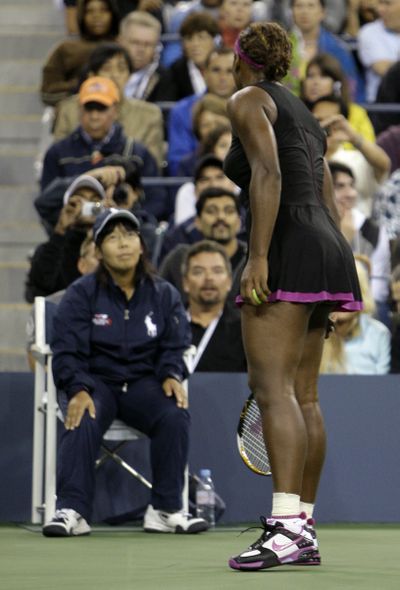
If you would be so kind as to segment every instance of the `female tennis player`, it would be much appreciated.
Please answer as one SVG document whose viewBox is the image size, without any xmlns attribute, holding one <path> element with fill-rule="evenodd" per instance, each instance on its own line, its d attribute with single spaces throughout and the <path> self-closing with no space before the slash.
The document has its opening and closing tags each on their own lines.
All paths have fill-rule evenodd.
<svg viewBox="0 0 400 590">
<path fill-rule="evenodd" d="M 234 74 L 238 90 L 229 101 L 228 110 L 233 130 L 232 144 L 225 161 L 226 174 L 242 188 L 248 199 L 248 259 L 242 275 L 239 301 L 242 305 L 242 326 L 249 373 L 249 384 L 259 404 L 263 425 L 263 433 L 271 464 L 273 483 L 272 518 L 261 517 L 263 528 L 262 536 L 240 555 L 230 559 L 230 567 L 241 570 L 258 570 L 289 563 L 317 565 L 321 562 L 311 518 L 325 453 L 325 431 L 318 400 L 317 383 L 323 343 L 327 330 L 329 313 L 335 310 L 356 310 L 361 308 L 361 297 L 352 253 L 336 224 L 337 214 L 334 206 L 331 179 L 324 157 L 326 146 L 325 133 L 303 104 L 278 82 L 286 75 L 291 60 L 291 45 L 286 33 L 278 24 L 257 22 L 242 31 L 235 45 Z"/>
</svg>

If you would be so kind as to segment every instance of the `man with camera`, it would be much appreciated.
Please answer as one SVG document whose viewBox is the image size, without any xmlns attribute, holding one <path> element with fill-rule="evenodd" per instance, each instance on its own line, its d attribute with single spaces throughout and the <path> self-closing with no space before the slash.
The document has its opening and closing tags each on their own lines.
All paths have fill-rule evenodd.
<svg viewBox="0 0 400 590">
<path fill-rule="evenodd" d="M 46 296 L 65 288 L 80 276 L 77 265 L 81 245 L 87 234 L 91 230 L 97 216 L 107 207 L 116 207 L 134 211 L 142 223 L 144 240 L 150 251 L 156 229 L 156 219 L 141 208 L 143 192 L 139 175 L 135 166 L 128 164 L 122 166 L 112 165 L 91 170 L 75 179 L 64 193 L 62 209 L 56 215 L 52 212 L 55 222 L 54 227 L 50 228 L 50 236 L 48 241 L 38 246 L 32 258 L 31 265 L 26 284 L 25 297 L 28 302 L 33 302 L 35 296 Z"/>
</svg>

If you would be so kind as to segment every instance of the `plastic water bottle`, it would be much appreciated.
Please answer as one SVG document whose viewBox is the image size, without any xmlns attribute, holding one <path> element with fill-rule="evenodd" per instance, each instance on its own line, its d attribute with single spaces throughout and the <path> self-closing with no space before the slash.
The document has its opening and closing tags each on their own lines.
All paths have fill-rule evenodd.
<svg viewBox="0 0 400 590">
<path fill-rule="evenodd" d="M 202 469 L 200 472 L 196 490 L 196 513 L 197 517 L 202 518 L 208 522 L 211 528 L 215 526 L 215 496 L 214 485 L 211 476 L 211 471 L 208 469 Z"/>
</svg>

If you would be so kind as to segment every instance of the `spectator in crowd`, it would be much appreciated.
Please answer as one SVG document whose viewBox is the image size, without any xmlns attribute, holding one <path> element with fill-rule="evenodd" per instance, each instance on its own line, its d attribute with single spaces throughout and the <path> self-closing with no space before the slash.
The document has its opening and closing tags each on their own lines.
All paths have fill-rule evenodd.
<svg viewBox="0 0 400 590">
<path fill-rule="evenodd" d="M 375 102 L 379 85 L 383 77 L 391 66 L 399 59 L 400 51 L 400 0 L 379 0 L 377 8 L 379 15 L 378 19 L 361 27 L 358 36 L 358 56 L 365 69 L 366 83 L 366 98 L 368 102 Z"/>
<path fill-rule="evenodd" d="M 187 296 L 188 302 L 187 309 L 192 335 L 192 342 L 196 347 L 196 353 L 192 361 L 191 371 L 199 372 L 246 372 L 246 361 L 242 341 L 240 311 L 226 302 L 232 285 L 232 272 L 229 258 L 224 248 L 214 241 L 204 240 L 189 247 L 185 254 L 182 266 L 183 288 Z"/>
<path fill-rule="evenodd" d="M 97 178 L 88 174 L 79 177 L 73 181 L 64 196 L 64 203 L 53 231 L 48 240 L 37 247 L 33 255 L 27 279 L 25 295 L 27 301 L 32 303 L 35 296 L 47 296 L 64 289 L 81 275 L 77 266 L 81 246 L 95 220 L 95 214 L 105 206 L 111 204 L 103 185 Z M 118 173 L 124 174 L 122 167 Z"/>
<path fill-rule="evenodd" d="M 99 42 L 106 40 L 114 40 L 118 34 L 119 18 L 115 0 L 81 0 L 78 4 L 78 23 L 80 34 L 79 38 L 68 39 L 63 41 L 52 50 L 43 67 L 41 89 L 41 96 L 44 103 L 51 106 L 55 105 L 61 100 L 77 91 L 82 68 L 87 61 L 91 53 Z"/>
<path fill-rule="evenodd" d="M 197 149 L 193 152 L 184 156 L 179 163 L 177 171 L 178 176 L 193 176 L 193 174 L 199 154 L 210 133 L 217 127 L 223 125 L 229 125 L 229 121 L 226 109 L 227 100 L 215 95 L 206 93 L 194 105 L 192 111 L 192 121 L 193 131 L 199 143 Z"/>
<path fill-rule="evenodd" d="M 133 71 L 125 87 L 125 97 L 134 98 L 151 102 L 162 101 L 172 101 L 176 99 L 175 92 L 169 72 L 159 63 L 162 47 L 160 40 L 161 30 L 161 24 L 155 17 L 145 11 L 135 11 L 128 14 L 121 22 L 118 40 L 128 52 L 133 66 Z"/>
<path fill-rule="evenodd" d="M 330 162 L 329 165 L 332 177 L 336 204 L 340 219 L 340 226 L 342 232 L 351 246 L 354 254 L 367 256 L 371 265 L 371 290 L 376 306 L 378 319 L 387 325 L 389 324 L 389 310 L 388 306 L 389 288 L 389 281 L 391 269 L 391 257 L 389 239 L 385 228 L 380 226 L 371 218 L 362 213 L 357 207 L 358 199 L 354 175 L 350 167 L 337 162 Z"/>
<path fill-rule="evenodd" d="M 376 97 L 376 103 L 400 103 L 400 61 L 396 61 L 393 65 L 391 65 L 383 76 L 380 82 Z M 379 112 L 373 113 L 373 123 L 377 133 L 380 134 L 391 126 L 395 126 L 400 125 L 400 113 L 397 109 L 397 112 Z"/>
<path fill-rule="evenodd" d="M 348 0 L 347 5 L 347 16 L 345 26 L 343 32 L 352 38 L 356 38 L 361 27 L 366 24 L 375 21 L 379 16 L 377 8 L 379 0 Z"/>
<path fill-rule="evenodd" d="M 322 373 L 369 374 L 388 374 L 390 367 L 390 349 L 391 335 L 389 329 L 382 323 L 372 317 L 375 312 L 374 300 L 370 291 L 368 272 L 363 264 L 357 261 L 357 269 L 362 295 L 364 308 L 362 312 L 353 312 L 349 313 L 335 312 L 331 314 L 331 318 L 336 328 L 325 342 L 320 371 Z"/>
<path fill-rule="evenodd" d="M 100 44 L 92 53 L 87 64 L 88 77 L 99 76 L 111 79 L 117 86 L 120 98 L 117 109 L 117 120 L 121 125 L 126 136 L 142 143 L 152 154 L 156 158 L 158 165 L 162 165 L 164 153 L 164 137 L 162 113 L 158 106 L 139 99 L 127 99 L 124 95 L 124 88 L 133 70 L 129 55 L 123 47 L 116 43 L 109 42 Z M 54 136 L 56 140 L 62 139 L 74 131 L 79 124 L 79 98 L 76 94 L 61 101 L 58 106 L 56 119 L 54 127 Z"/>
<path fill-rule="evenodd" d="M 182 40 L 183 52 L 183 56 L 179 57 L 169 68 L 173 83 L 175 87 L 176 100 L 195 94 L 203 94 L 206 90 L 206 84 L 203 75 L 207 58 L 210 53 L 215 46 L 219 33 L 219 28 L 215 19 L 207 13 L 196 12 L 192 12 L 183 21 L 179 31 Z"/>
<path fill-rule="evenodd" d="M 115 84 L 109 78 L 93 77 L 87 79 L 81 86 L 79 92 L 80 114 L 80 125 L 76 130 L 64 139 L 51 146 L 45 155 L 41 180 L 41 190 L 44 191 L 49 184 L 65 178 L 82 174 L 92 168 L 106 165 L 117 156 L 121 157 L 121 162 L 132 162 L 137 166 L 141 175 L 155 177 L 159 175 L 157 163 L 148 150 L 140 143 L 125 136 L 120 125 L 116 122 L 117 108 L 119 100 L 119 93 Z M 159 187 L 149 187 L 147 194 L 146 209 L 156 217 L 160 218 L 169 214 L 165 188 Z"/>
<path fill-rule="evenodd" d="M 334 96 L 322 97 L 313 103 L 311 110 L 327 133 L 327 147 L 326 158 L 330 161 L 337 161 L 348 165 L 353 171 L 356 181 L 356 186 L 359 196 L 358 207 L 367 217 L 371 216 L 373 196 L 380 183 L 386 178 L 390 168 L 390 161 L 386 153 L 375 143 L 367 140 L 361 135 L 349 124 L 347 108 L 341 99 Z M 347 150 L 342 146 L 346 143 L 352 144 L 353 149 Z"/>
<path fill-rule="evenodd" d="M 87 235 L 81 245 L 79 252 L 79 257 L 77 261 L 78 276 L 83 276 L 90 273 L 95 272 L 98 266 L 98 260 L 95 254 L 95 244 L 91 235 Z M 35 335 L 36 331 L 35 324 L 35 318 L 34 309 L 32 308 L 26 327 L 28 364 L 31 370 L 35 370 L 35 360 L 34 355 L 31 350 L 32 345 L 35 343 Z M 65 292 L 65 288 L 46 297 L 47 301 L 55 305 L 59 304 Z"/>
<path fill-rule="evenodd" d="M 397 125 L 393 125 L 387 128 L 386 130 L 379 134 L 376 140 L 377 145 L 383 149 L 390 159 L 391 164 L 391 168 L 390 172 L 392 173 L 400 168 L 400 151 L 399 147 L 400 143 L 400 123 Z"/>
<path fill-rule="evenodd" d="M 392 243 L 392 267 L 400 263 L 400 253 L 395 254 L 393 250 L 394 246 L 400 237 L 400 169 L 396 169 L 384 183 L 379 188 L 374 197 L 373 216 L 381 228 L 385 227 L 388 236 Z"/>
<path fill-rule="evenodd" d="M 219 18 L 219 25 L 222 36 L 223 45 L 232 49 L 239 34 L 245 27 L 249 25 L 252 19 L 252 0 L 222 0 L 220 5 Z"/>
<path fill-rule="evenodd" d="M 176 175 L 178 165 L 182 157 L 195 151 L 197 147 L 198 143 L 193 131 L 192 124 L 192 109 L 195 103 L 200 100 L 201 96 L 194 94 L 179 101 L 172 109 L 169 115 L 168 126 L 168 162 L 170 175 Z M 234 55 L 232 50 L 225 48 L 220 48 L 212 51 L 208 57 L 204 74 L 208 93 L 213 94 L 225 99 L 229 98 L 235 90 L 235 85 L 232 73 Z"/>
<path fill-rule="evenodd" d="M 223 163 L 222 159 L 215 155 L 208 153 L 201 157 L 198 161 L 195 168 L 193 182 L 187 182 L 179 189 L 176 199 L 173 223 L 165 238 L 163 252 L 167 252 L 174 246 L 182 241 L 186 242 L 188 240 L 182 238 L 187 235 L 187 232 L 191 233 L 190 227 L 192 226 L 194 218 L 196 214 L 196 202 L 200 194 L 205 188 L 216 187 L 222 187 L 232 192 L 238 193 L 239 189 L 225 174 L 223 170 Z M 198 239 L 198 235 L 195 231 L 195 238 Z"/>
<path fill-rule="evenodd" d="M 349 81 L 350 91 L 352 97 L 355 102 L 362 102 L 365 98 L 363 77 L 359 71 L 351 52 L 344 41 L 326 29 L 322 23 L 325 15 L 325 0 L 291 0 L 294 27 L 291 34 L 291 39 L 295 49 L 295 55 L 299 53 L 302 64 L 299 69 L 302 75 L 308 62 L 319 53 L 328 53 L 334 56 L 339 62 Z"/>
<path fill-rule="evenodd" d="M 215 120 L 210 130 L 202 138 L 199 134 L 200 141 L 197 151 L 192 155 L 182 159 L 179 165 L 177 172 L 178 176 L 193 176 L 198 161 L 204 156 L 208 154 L 213 154 L 223 161 L 230 146 L 232 138 L 232 134 L 230 122 L 228 124 L 222 120 L 219 121 Z M 177 211 L 177 200 L 175 206 L 175 214 Z M 202 101 L 199 101 L 194 108 L 198 105 Z M 180 223 L 176 221 L 174 223 Z"/>
<path fill-rule="evenodd" d="M 156 220 L 142 208 L 143 190 L 137 170 L 132 165 L 118 166 L 118 165 L 94 169 L 76 178 L 68 188 L 60 205 L 54 202 L 48 222 L 50 235 L 48 241 L 38 246 L 33 256 L 27 282 L 26 299 L 31 303 L 36 295 L 47 295 L 64 288 L 79 276 L 76 271 L 80 245 L 91 228 L 97 215 L 106 207 L 113 206 L 133 212 L 141 222 L 141 234 L 150 254 L 152 253 L 156 240 Z M 49 221 L 55 219 L 55 227 Z"/>
<path fill-rule="evenodd" d="M 182 242 L 176 245 L 165 258 L 160 268 L 160 274 L 177 288 L 185 300 L 185 294 L 182 284 L 181 268 L 183 259 L 189 245 L 197 242 L 204 238 L 217 242 L 223 247 L 230 261 L 233 274 L 241 267 L 246 256 L 247 249 L 246 244 L 237 238 L 241 227 L 240 208 L 237 196 L 233 193 L 221 187 L 215 187 L 203 190 L 196 204 L 197 213 L 193 223 L 198 230 L 197 239 L 191 234 L 192 241 Z M 231 293 L 230 300 L 233 300 L 237 293 Z"/>
<path fill-rule="evenodd" d="M 343 32 L 349 12 L 349 4 L 348 0 L 325 0 L 324 5 L 324 17 L 322 22 L 326 28 L 334 33 L 339 34 Z M 275 20 L 283 25 L 288 30 L 293 25 L 292 10 L 292 0 L 275 0 L 274 4 L 273 12 L 276 17 L 268 20 Z M 351 4 L 354 0 L 350 0 Z"/>
<path fill-rule="evenodd" d="M 133 214 L 127 211 L 111 209 L 99 215 L 92 231 L 100 264 L 97 272 L 82 278 L 69 287 L 54 318 L 52 343 L 54 380 L 60 395 L 60 406 L 65 417 L 65 429 L 59 446 L 56 514 L 43 528 L 43 535 L 51 537 L 77 536 L 91 533 L 90 520 L 94 494 L 95 462 L 103 435 L 117 416 L 133 427 L 147 434 L 151 440 L 151 463 L 153 475 L 151 501 L 145 513 L 143 527 L 146 532 L 173 533 L 196 533 L 208 529 L 208 523 L 200 518 L 193 518 L 182 511 L 182 496 L 185 468 L 187 464 L 190 422 L 186 392 L 182 384 L 187 372 L 183 358 L 184 351 L 190 344 L 190 332 L 184 309 L 176 290 L 165 281 L 153 275 L 149 267 L 140 235 L 140 224 Z"/>
<path fill-rule="evenodd" d="M 301 83 L 300 97 L 306 104 L 310 104 L 321 97 L 333 95 L 342 100 L 348 111 L 348 121 L 352 128 L 363 137 L 369 141 L 375 142 L 375 135 L 373 126 L 366 110 L 351 99 L 348 82 L 340 64 L 336 58 L 326 53 L 319 53 L 310 60 L 306 67 L 305 76 Z M 350 145 L 345 147 L 353 147 Z"/>
<path fill-rule="evenodd" d="M 165 5 L 164 14 L 164 22 L 167 33 L 178 33 L 182 23 L 188 15 L 194 12 L 200 12 L 208 14 L 218 21 L 221 0 L 190 0 L 185 2 L 179 2 L 172 6 Z M 251 21 L 260 20 L 273 20 L 281 13 L 273 7 L 278 3 L 274 0 L 253 0 L 252 7 Z M 182 47 L 180 41 L 167 41 L 164 45 L 162 57 L 162 63 L 168 67 L 178 58 L 182 56 Z"/>
</svg>

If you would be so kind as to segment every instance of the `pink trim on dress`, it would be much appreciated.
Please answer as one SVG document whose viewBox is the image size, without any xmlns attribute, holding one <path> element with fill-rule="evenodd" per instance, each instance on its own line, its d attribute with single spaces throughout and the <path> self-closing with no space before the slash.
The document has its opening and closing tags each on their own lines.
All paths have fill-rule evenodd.
<svg viewBox="0 0 400 590">
<path fill-rule="evenodd" d="M 363 305 L 361 301 L 355 301 L 352 292 L 344 292 L 332 293 L 325 291 L 321 291 L 316 293 L 296 292 L 283 291 L 279 289 L 269 295 L 268 302 L 273 303 L 273 302 L 282 301 L 294 303 L 307 303 L 328 302 L 337 303 L 338 305 L 336 309 L 338 311 L 360 311 L 363 309 Z M 236 303 L 239 307 L 245 303 L 241 295 L 238 295 L 235 300 Z"/>
</svg>

